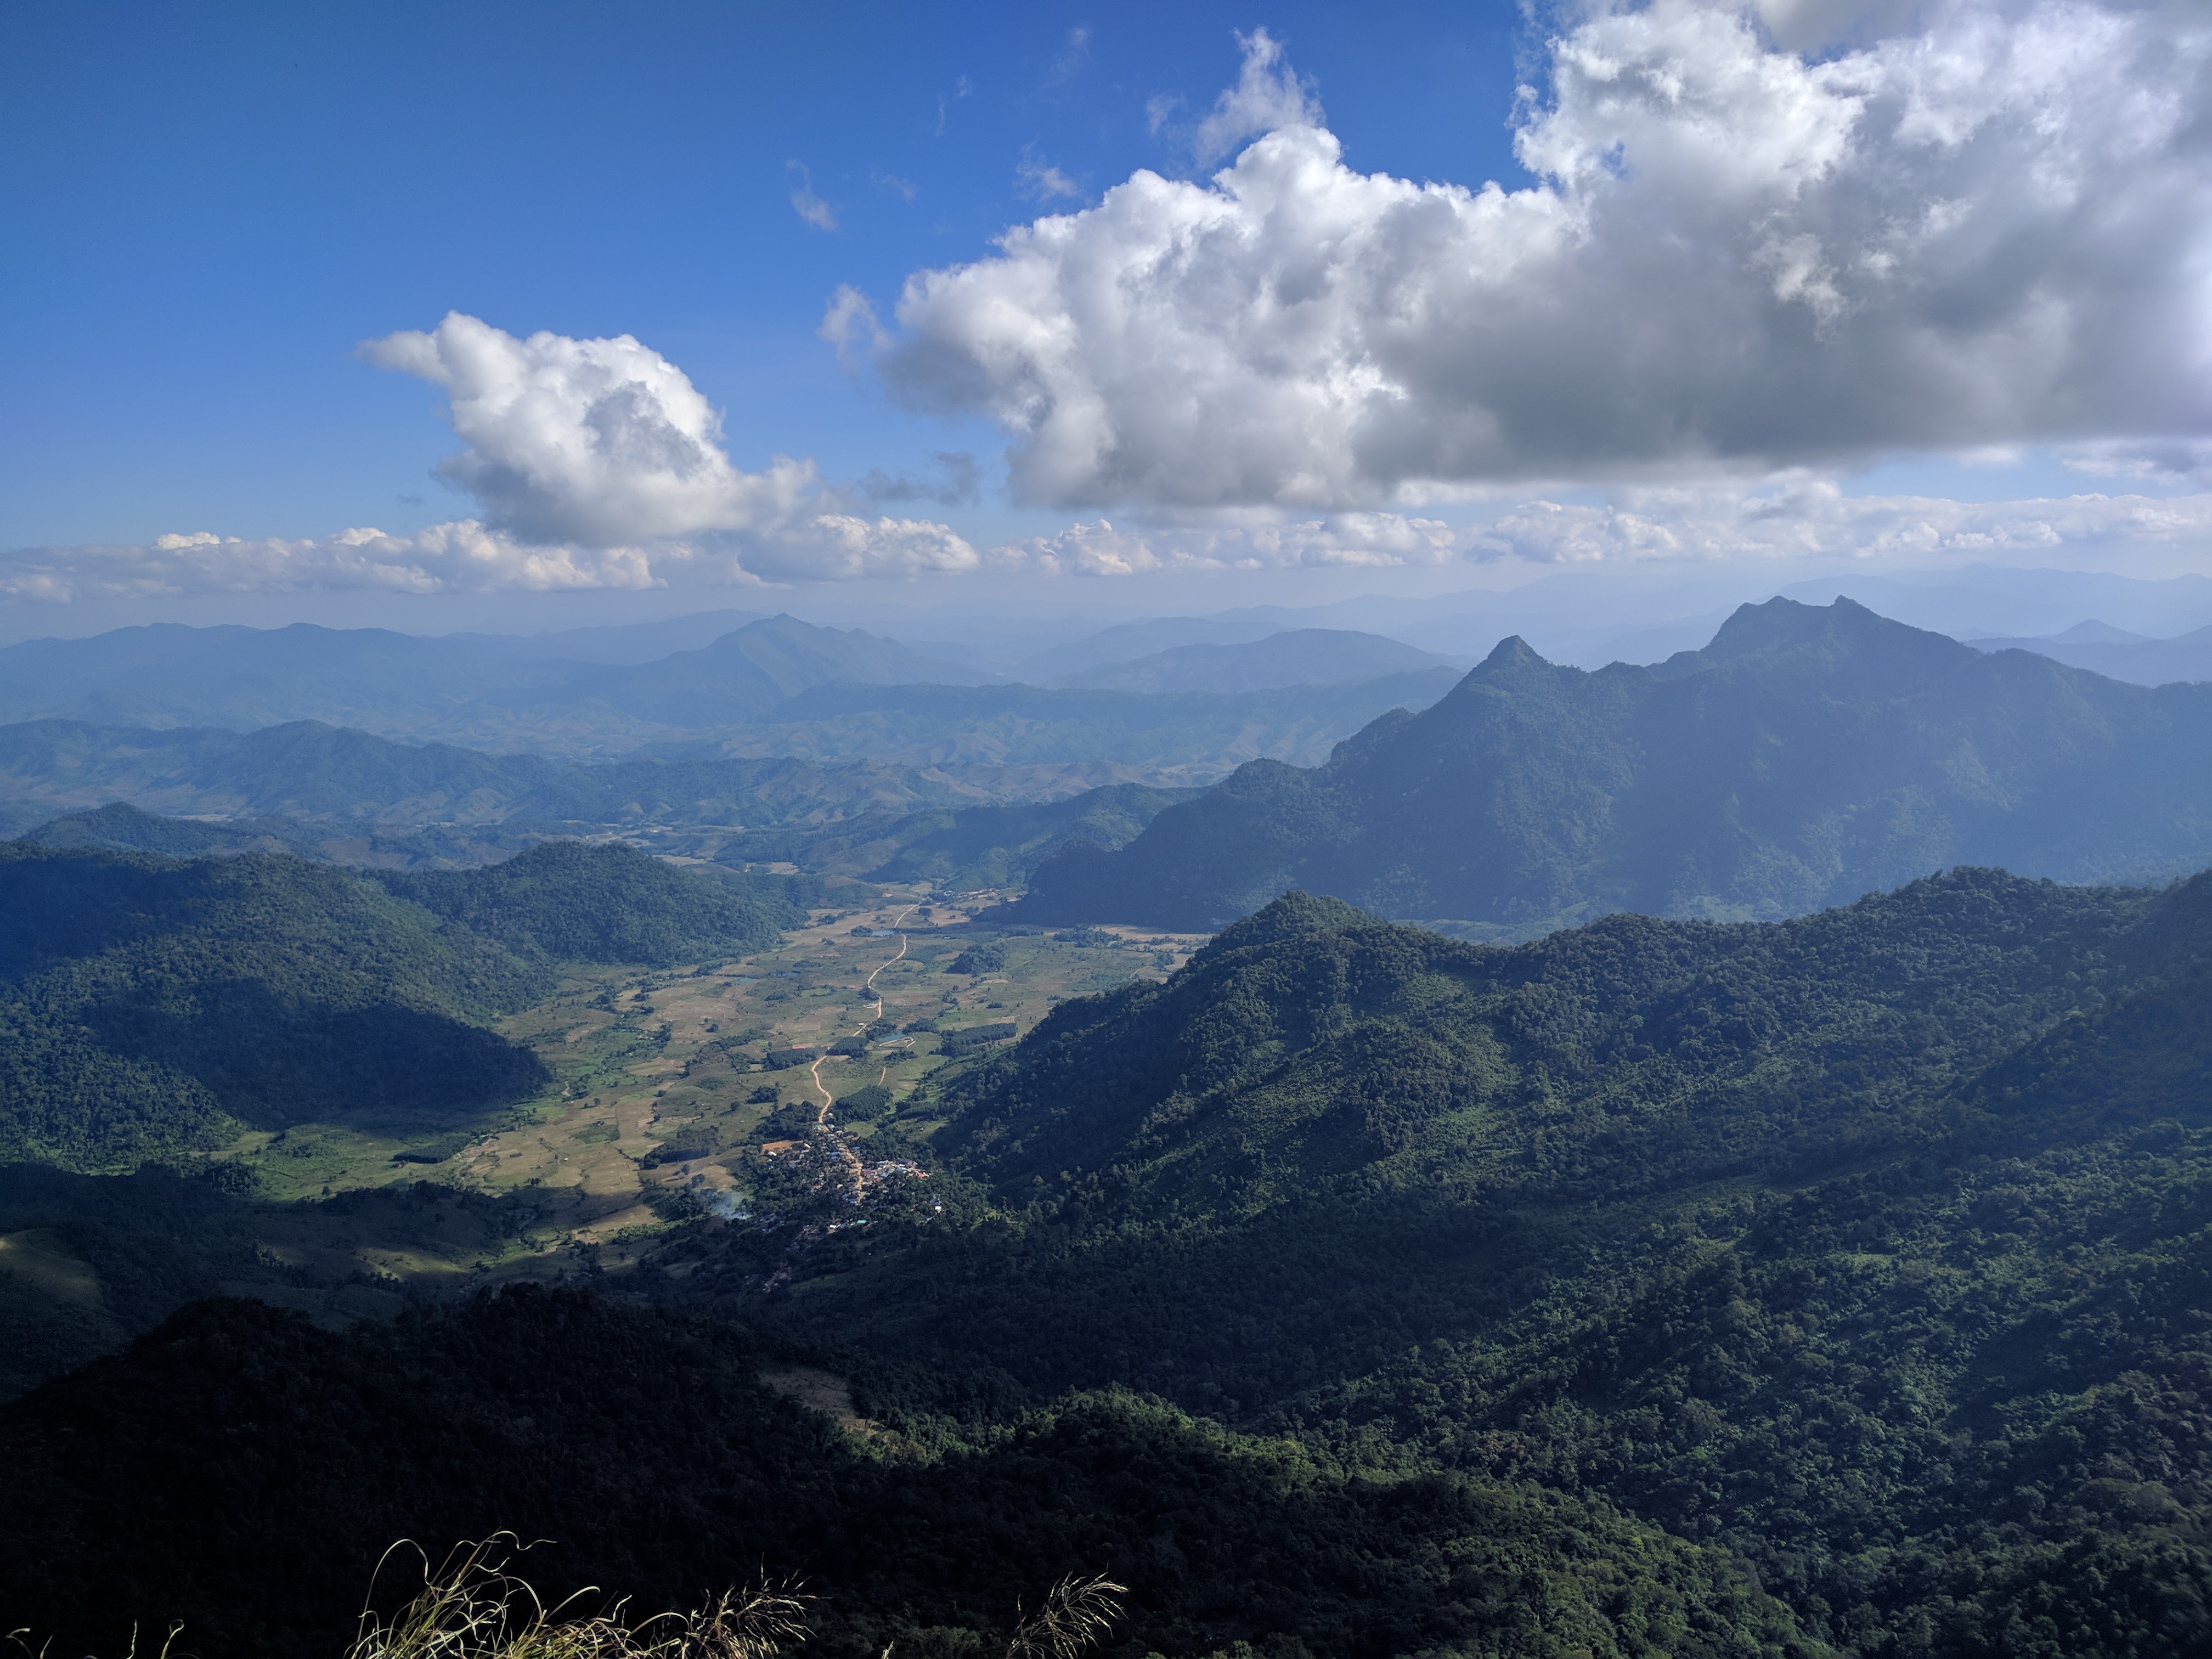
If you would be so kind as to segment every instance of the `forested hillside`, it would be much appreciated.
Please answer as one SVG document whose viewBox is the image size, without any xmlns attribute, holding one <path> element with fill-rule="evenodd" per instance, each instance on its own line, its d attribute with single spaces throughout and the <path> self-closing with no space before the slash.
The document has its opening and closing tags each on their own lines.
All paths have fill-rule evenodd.
<svg viewBox="0 0 2212 1659">
<path fill-rule="evenodd" d="M 734 1328 L 696 1326 L 574 1294 L 522 1291 L 437 1317 L 334 1337 L 252 1304 L 203 1304 L 118 1356 L 0 1409 L 12 1502 L 0 1508 L 0 1602 L 38 1634 L 118 1653 L 131 1632 L 185 1620 L 186 1651 L 263 1659 L 343 1650 L 374 1561 L 394 1536 L 448 1540 L 519 1525 L 540 1543 L 522 1565 L 546 1592 L 619 1585 L 644 1609 L 689 1603 L 734 1581 L 798 1575 L 819 1601 L 808 1653 L 872 1659 L 886 1649 L 943 1659 L 1001 1650 L 1018 1609 L 1064 1573 L 1110 1571 L 1134 1589 L 1112 1653 L 1316 1652 L 1376 1658 L 1423 1649 L 1475 1651 L 1504 1659 L 1745 1659 L 1811 1652 L 1729 1559 L 1595 1505 L 1482 1478 L 1364 1479 L 1287 1443 L 1240 1437 L 1125 1394 L 1074 1397 L 970 1438 L 942 1424 L 931 1441 L 868 1447 L 763 1386 L 760 1374 L 804 1357 Z"/>
<path fill-rule="evenodd" d="M 1887 621 L 1845 599 L 1823 610 L 1778 599 L 1740 610 L 1706 647 L 1649 668 L 1617 664 L 1594 673 L 1554 665 L 1509 640 L 1441 702 L 1417 714 L 1385 714 L 1311 771 L 1269 762 L 1249 764 L 1202 797 L 1164 812 L 1123 850 L 1072 852 L 1036 871 L 1024 917 L 1206 928 L 1247 914 L 1289 888 L 1333 894 L 1393 917 L 1466 922 L 1516 937 L 1617 910 L 1722 920 L 1802 914 L 1965 861 L 2074 882 L 2162 879 L 2212 861 L 2212 685 L 2127 686 L 2022 651 L 1984 655 L 1949 639 Z"/>
<path fill-rule="evenodd" d="M 711 1325 L 529 1294 L 334 1338 L 241 1306 L 190 1310 L 167 1331 L 0 1411 L 0 1446 L 33 1501 L 4 1559 L 35 1620 L 88 1641 L 109 1615 L 185 1616 L 241 1653 L 310 1644 L 351 1606 L 344 1568 L 394 1531 L 461 1536 L 506 1525 L 562 1541 L 550 1584 L 616 1583 L 659 1605 L 694 1600 L 737 1559 L 806 1571 L 833 1601 L 826 1649 L 967 1654 L 1005 1628 L 1011 1587 L 1107 1569 L 1139 1588 L 1117 1652 L 1392 1652 L 1810 1653 L 2183 1659 L 2212 1634 L 2212 875 L 2164 889 L 2076 888 L 1964 869 L 1787 923 L 1727 924 L 1620 916 L 1510 949 L 1469 945 L 1297 895 L 1225 931 L 1170 979 L 1064 1000 L 1014 1048 L 959 1063 L 876 1122 L 874 1147 L 927 1160 L 927 1201 L 854 1207 L 746 1147 L 732 1155 L 775 1215 L 691 1213 L 606 1285 Z M 859 1420 L 836 1432 L 752 1383 L 798 1360 L 849 1382 Z M 531 943 L 544 914 L 528 884 L 450 908 Z"/>
<path fill-rule="evenodd" d="M 490 871 L 372 879 L 281 854 L 197 860 L 50 849 L 0 842 L 0 1157 L 100 1170 L 224 1145 L 249 1126 L 274 1128 L 313 1117 L 410 1115 L 451 1121 L 542 1086 L 546 1074 L 536 1057 L 483 1028 L 483 1021 L 544 995 L 559 959 L 657 961 L 762 949 L 796 913 L 771 890 L 750 892 L 673 868 L 623 846 L 547 845 Z"/>
<path fill-rule="evenodd" d="M 1172 981 L 1063 1006 L 1010 1055 L 949 1092 L 940 1145 L 987 1194 L 970 1230 L 818 1251 L 792 1299 L 732 1304 L 950 1374 L 988 1365 L 1037 1392 L 1119 1385 L 1157 1392 L 1254 1433 L 1289 1433 L 1352 1460 L 1538 1480 L 1739 1551 L 1822 1639 L 1863 1653 L 2188 1654 L 2212 1635 L 2212 1354 L 2201 1314 L 2212 1267 L 2212 877 L 2164 891 L 2067 889 L 1970 870 L 1790 924 L 1735 927 L 1624 917 L 1511 950 L 1464 945 L 1297 896 L 1229 930 Z"/>
</svg>

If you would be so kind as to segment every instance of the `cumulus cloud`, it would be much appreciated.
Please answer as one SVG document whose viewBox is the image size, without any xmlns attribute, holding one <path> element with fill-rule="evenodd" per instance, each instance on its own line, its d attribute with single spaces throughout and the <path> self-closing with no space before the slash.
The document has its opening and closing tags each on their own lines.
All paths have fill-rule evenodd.
<svg viewBox="0 0 2212 1659">
<path fill-rule="evenodd" d="M 678 368 L 630 336 L 582 340 L 543 331 L 523 339 L 456 312 L 429 332 L 408 331 L 363 343 L 362 355 L 377 365 L 418 375 L 447 392 L 452 424 L 465 447 L 440 464 L 440 473 L 483 504 L 486 518 L 474 529 L 503 545 L 582 551 L 564 556 L 578 572 L 649 571 L 651 581 L 684 577 L 798 579 L 905 574 L 973 568 L 975 551 L 944 524 L 872 515 L 823 481 L 813 462 L 780 456 L 759 474 L 738 470 L 724 452 L 720 415 Z M 514 566 L 520 585 L 565 585 L 526 574 L 539 568 L 526 561 Z"/>
<path fill-rule="evenodd" d="M 240 538 L 203 531 L 161 535 L 151 544 L 20 549 L 0 553 L 0 597 L 62 602 L 81 598 L 236 591 L 376 590 L 418 593 L 726 585 L 960 572 L 981 568 L 982 556 L 945 524 L 878 513 L 865 495 L 832 487 L 812 461 L 778 456 L 758 474 L 738 470 L 723 450 L 720 416 L 678 368 L 632 337 L 578 339 L 543 332 L 521 340 L 476 319 L 453 313 L 432 331 L 404 331 L 362 344 L 362 354 L 377 365 L 421 376 L 446 390 L 462 449 L 440 464 L 440 474 L 482 503 L 483 514 L 402 534 L 365 526 L 314 538 Z M 948 490 L 973 484 L 970 457 L 939 457 Z"/>
<path fill-rule="evenodd" d="M 1283 44 L 1273 40 L 1264 27 L 1236 37 L 1243 57 L 1237 82 L 1220 94 L 1212 108 L 1200 123 L 1193 139 L 1194 157 L 1201 167 L 1213 165 L 1249 138 L 1290 126 L 1319 126 L 1325 116 L 1309 84 L 1302 82 L 1287 64 Z"/>
<path fill-rule="evenodd" d="M 1207 183 L 1138 173 L 1091 208 L 1011 229 L 990 258 L 911 276 L 896 307 L 902 336 L 877 352 L 888 386 L 913 405 L 985 412 L 1012 434 L 1011 477 L 1022 499 L 1079 508 L 1121 502 L 1150 510 L 1265 503 L 1310 512 L 1409 505 L 1472 483 L 1770 470 L 1909 448 L 2203 439 L 2212 422 L 2212 15 L 2184 0 L 1935 0 L 1911 8 L 1831 0 L 1656 0 L 1639 8 L 1601 4 L 1550 44 L 1547 86 L 1527 93 L 1515 142 L 1535 186 L 1470 188 L 1353 173 L 1272 38 L 1248 37 L 1243 74 L 1200 127 L 1200 149 L 1262 135 Z"/>
<path fill-rule="evenodd" d="M 455 312 L 430 331 L 408 331 L 363 343 L 361 353 L 372 363 L 429 380 L 448 393 L 451 425 L 466 447 L 439 465 L 439 473 L 484 503 L 494 523 L 526 539 L 605 545 L 746 526 L 789 489 L 787 479 L 739 472 L 722 450 L 720 416 L 678 368 L 630 336 L 580 340 L 543 331 L 523 339 Z"/>
</svg>

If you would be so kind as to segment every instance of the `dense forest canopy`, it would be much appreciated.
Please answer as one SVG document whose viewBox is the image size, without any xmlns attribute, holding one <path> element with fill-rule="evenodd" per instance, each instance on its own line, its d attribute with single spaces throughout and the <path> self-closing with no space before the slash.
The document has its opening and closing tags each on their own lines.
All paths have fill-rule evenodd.
<svg viewBox="0 0 2212 1659">
<path fill-rule="evenodd" d="M 1066 1005 L 1011 1054 L 951 1091 L 942 1146 L 988 1198 L 974 1226 L 948 1237 L 871 1237 L 814 1257 L 813 1278 L 782 1304 L 731 1289 L 735 1309 L 951 1373 L 983 1364 L 1035 1392 L 1124 1385 L 1356 1461 L 1534 1479 L 1735 1549 L 1822 1640 L 1864 1653 L 2186 1653 L 2211 1633 L 2212 1352 L 2200 1311 L 2212 1279 L 2212 877 L 2160 891 L 2075 888 L 1964 871 L 1785 925 L 1720 925 L 1621 917 L 1513 949 L 1464 945 L 1296 895 L 1228 930 L 1175 980 Z"/>
<path fill-rule="evenodd" d="M 951 1659 L 1001 1650 L 1018 1607 L 1065 1572 L 1112 1571 L 1136 1589 L 1115 1653 L 1243 1651 L 1384 1656 L 1425 1648 L 1541 1659 L 1574 1650 L 1609 1659 L 1778 1659 L 1814 1650 L 1726 1555 L 1522 1483 L 1454 1476 L 1375 1480 L 1288 1443 L 1231 1434 L 1163 1405 L 1112 1392 L 1068 1398 L 973 1441 L 858 1444 L 762 1384 L 761 1372 L 811 1356 L 727 1326 L 696 1325 L 575 1294 L 520 1291 L 442 1316 L 334 1337 L 252 1304 L 210 1304 L 185 1312 L 126 1354 L 0 1409 L 13 1500 L 0 1511 L 0 1604 L 73 1642 L 116 1644 L 174 1613 L 188 1618 L 192 1651 L 259 1659 L 343 1650 L 374 1560 L 392 1537 L 477 1537 L 522 1518 L 541 1544 L 526 1566 L 547 1592 L 620 1584 L 652 1607 L 678 1604 L 756 1573 L 798 1573 L 822 1600 L 808 1651 L 856 1658 L 895 1650 Z"/>
</svg>

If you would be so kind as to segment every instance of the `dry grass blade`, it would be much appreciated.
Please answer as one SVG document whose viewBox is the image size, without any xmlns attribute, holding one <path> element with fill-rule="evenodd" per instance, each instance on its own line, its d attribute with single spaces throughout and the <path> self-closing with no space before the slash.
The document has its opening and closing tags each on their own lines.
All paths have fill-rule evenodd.
<svg viewBox="0 0 2212 1659">
<path fill-rule="evenodd" d="M 1007 1659 L 1074 1659 L 1103 1636 L 1120 1613 L 1120 1596 L 1127 1593 L 1127 1587 L 1108 1579 L 1103 1572 L 1086 1579 L 1071 1574 L 1051 1588 L 1037 1611 L 1020 1619 L 1007 1647 Z"/>
<path fill-rule="evenodd" d="M 348 1659 L 772 1659 L 784 1643 L 805 1639 L 804 1613 L 811 1599 L 791 1586 L 763 1587 L 749 1593 L 727 1592 L 690 1614 L 659 1614 L 633 1627 L 623 1621 L 622 1603 L 607 1614 L 585 1616 L 569 1612 L 578 1596 L 548 1607 L 529 1583 L 505 1570 L 506 1557 L 525 1547 L 513 1534 L 495 1534 L 484 1541 L 459 1544 L 435 1571 L 411 1542 L 393 1546 L 393 1551 L 411 1550 L 424 1564 L 424 1588 L 389 1620 L 366 1611 Z"/>
<path fill-rule="evenodd" d="M 25 1659 L 49 1659 L 52 1643 L 43 1644 L 34 1653 L 26 1639 L 30 1632 L 27 1627 L 10 1631 L 0 1638 L 23 1656 Z M 156 1659 L 167 1659 L 173 1644 L 185 1627 L 180 1621 L 170 1625 Z M 138 1631 L 134 1624 L 129 1648 L 123 1659 L 137 1659 L 138 1653 Z"/>
<path fill-rule="evenodd" d="M 803 1618 L 813 1598 L 800 1593 L 795 1586 L 763 1587 L 744 1594 L 727 1591 L 697 1611 L 685 1616 L 666 1615 L 682 1626 L 669 1639 L 674 1644 L 665 1650 L 683 1659 L 771 1659 L 785 1643 L 804 1641 L 808 1632 Z"/>
</svg>

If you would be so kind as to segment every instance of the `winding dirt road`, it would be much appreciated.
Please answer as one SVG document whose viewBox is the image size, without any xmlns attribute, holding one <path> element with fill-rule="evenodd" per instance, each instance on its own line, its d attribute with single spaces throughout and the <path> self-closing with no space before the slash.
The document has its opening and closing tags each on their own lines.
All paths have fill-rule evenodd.
<svg viewBox="0 0 2212 1659">
<path fill-rule="evenodd" d="M 817 1112 L 817 1125 L 823 1121 L 834 1100 L 819 1079 L 819 1066 L 830 1056 L 825 1052 L 810 1066 L 810 1079 L 822 1099 Z M 876 978 L 889 967 L 903 959 L 908 952 L 909 941 L 907 934 L 900 932 L 898 952 L 870 973 L 863 985 L 864 994 L 872 994 Z M 906 907 L 894 921 L 893 927 L 896 930 L 919 905 L 918 902 Z M 875 995 L 874 1018 L 881 1018 L 883 1006 L 880 995 Z M 868 1022 L 865 1021 L 850 1035 L 858 1036 L 866 1030 Z"/>
</svg>

